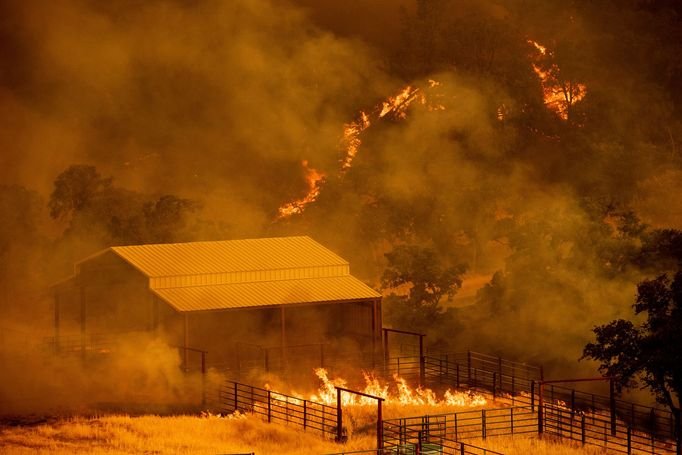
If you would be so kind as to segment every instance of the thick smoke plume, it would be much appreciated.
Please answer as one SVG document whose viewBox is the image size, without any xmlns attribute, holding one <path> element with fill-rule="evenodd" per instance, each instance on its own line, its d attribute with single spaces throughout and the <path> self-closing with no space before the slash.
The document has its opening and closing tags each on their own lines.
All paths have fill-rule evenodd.
<svg viewBox="0 0 682 455">
<path fill-rule="evenodd" d="M 497 0 L 489 2 L 463 0 L 367 1 L 358 14 L 348 14 L 347 3 L 278 0 L 105 2 L 83 0 L 27 2 L 9 0 L 0 5 L 0 218 L 0 345 L 7 358 L 50 333 L 52 310 L 48 286 L 70 274 L 73 262 L 112 244 L 242 238 L 295 234 L 310 235 L 351 261 L 353 273 L 379 288 L 388 253 L 401 244 L 434 250 L 444 267 L 466 265 L 461 290 L 428 329 L 431 345 L 454 350 L 479 349 L 544 363 L 560 371 L 572 371 L 592 326 L 628 314 L 638 280 L 670 269 L 676 258 L 662 251 L 658 228 L 682 229 L 682 158 L 680 8 L 675 2 L 578 2 Z M 361 143 L 349 169 L 344 169 L 344 128 L 410 84 L 422 94 L 399 114 L 376 118 L 358 137 Z M 319 196 L 300 214 L 278 220 L 278 207 L 306 196 L 306 166 L 321 175 Z M 547 87 L 559 90 L 579 86 L 583 97 L 569 101 L 561 117 L 546 105 Z M 83 378 L 84 390 L 108 390 L 96 380 Z M 22 370 L 28 377 L 39 368 L 31 361 Z M 148 369 L 161 371 L 175 359 Z"/>
</svg>

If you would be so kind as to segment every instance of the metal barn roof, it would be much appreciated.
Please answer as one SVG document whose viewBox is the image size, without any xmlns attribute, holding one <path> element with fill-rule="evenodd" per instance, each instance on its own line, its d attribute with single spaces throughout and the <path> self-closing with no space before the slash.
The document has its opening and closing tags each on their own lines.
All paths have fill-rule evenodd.
<svg viewBox="0 0 682 455">
<path fill-rule="evenodd" d="M 208 286 L 198 286 L 174 288 L 156 289 L 152 291 L 179 311 L 197 311 L 236 308 L 247 308 L 312 303 L 351 301 L 380 298 L 380 294 L 357 279 L 349 275 L 347 276 L 280 281 L 271 281 Z"/>
<path fill-rule="evenodd" d="M 381 298 L 380 294 L 350 274 L 348 262 L 307 236 L 275 238 L 112 247 L 94 256 L 97 257 L 111 251 L 148 277 L 150 290 L 180 312 L 275 306 L 305 303 L 352 301 Z"/>
<path fill-rule="evenodd" d="M 347 266 L 348 262 L 307 236 L 293 237 L 217 241 L 111 247 L 113 251 L 149 277 L 208 274 L 217 273 L 315 267 L 335 265 Z"/>
</svg>

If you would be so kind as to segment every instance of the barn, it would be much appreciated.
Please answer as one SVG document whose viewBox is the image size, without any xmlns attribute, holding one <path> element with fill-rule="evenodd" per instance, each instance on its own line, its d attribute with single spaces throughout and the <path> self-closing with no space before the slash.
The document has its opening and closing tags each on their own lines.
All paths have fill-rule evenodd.
<svg viewBox="0 0 682 455">
<path fill-rule="evenodd" d="M 188 352 L 206 352 L 207 364 L 239 369 L 246 364 L 264 364 L 265 368 L 283 367 L 297 355 L 329 357 L 353 351 L 366 359 L 380 358 L 381 342 L 381 294 L 351 275 L 348 262 L 307 236 L 110 247 L 76 263 L 73 276 L 53 286 L 55 343 L 57 347 L 76 342 L 83 351 L 97 340 L 129 333 L 149 333 L 167 340 L 169 344 L 181 348 L 184 366 L 188 367 Z"/>
</svg>

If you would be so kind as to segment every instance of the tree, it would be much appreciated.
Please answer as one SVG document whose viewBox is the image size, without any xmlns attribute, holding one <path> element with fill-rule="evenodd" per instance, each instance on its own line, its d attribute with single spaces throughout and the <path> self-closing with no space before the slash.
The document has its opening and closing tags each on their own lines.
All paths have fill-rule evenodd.
<svg viewBox="0 0 682 455">
<path fill-rule="evenodd" d="M 147 231 L 148 241 L 156 243 L 167 243 L 176 241 L 186 227 L 188 215 L 197 210 L 198 206 L 194 201 L 177 197 L 173 195 L 164 195 L 157 200 L 145 203 L 143 207 L 143 212 Z"/>
<path fill-rule="evenodd" d="M 462 275 L 466 270 L 466 266 L 462 264 L 451 266 L 445 266 L 433 249 L 410 245 L 402 245 L 396 247 L 390 252 L 385 255 L 388 261 L 388 266 L 382 276 L 382 288 L 392 290 L 387 299 L 387 306 L 393 310 L 388 316 L 397 324 L 406 325 L 415 330 L 423 330 L 428 326 L 436 322 L 437 318 L 443 314 L 443 308 L 440 304 L 442 297 L 452 298 L 462 284 Z M 402 292 L 397 290 L 407 290 Z"/>
<path fill-rule="evenodd" d="M 73 165 L 58 175 L 54 183 L 54 189 L 50 197 L 48 205 L 50 212 L 50 216 L 55 219 L 64 217 L 84 209 L 94 196 L 102 191 L 111 187 L 111 178 L 102 178 L 94 166 L 84 165 Z"/>
<path fill-rule="evenodd" d="M 673 412 L 679 430 L 680 426 L 680 400 L 682 396 L 682 269 L 675 274 L 672 282 L 665 273 L 652 280 L 645 280 L 639 284 L 636 301 L 633 307 L 635 315 L 646 314 L 646 320 L 638 325 L 630 321 L 619 319 L 593 329 L 597 341 L 586 344 L 581 359 L 592 359 L 600 362 L 599 371 L 613 378 L 618 391 L 640 385 L 649 389 L 660 403 L 664 404 Z M 681 437 L 678 430 L 678 442 Z"/>
</svg>

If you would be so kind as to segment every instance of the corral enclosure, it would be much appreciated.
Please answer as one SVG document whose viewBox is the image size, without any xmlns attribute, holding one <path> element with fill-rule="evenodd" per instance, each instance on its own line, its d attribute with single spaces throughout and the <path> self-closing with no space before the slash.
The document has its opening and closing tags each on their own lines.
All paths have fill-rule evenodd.
<svg viewBox="0 0 682 455">
<path fill-rule="evenodd" d="M 57 349 L 86 350 L 96 345 L 98 338 L 122 336 L 131 332 L 146 332 L 162 336 L 170 345 L 183 348 L 183 367 L 190 368 L 197 359 L 190 354 L 203 351 L 209 365 L 237 371 L 243 364 L 277 368 L 284 366 L 289 359 L 298 363 L 304 359 L 318 367 L 322 356 L 351 351 L 371 360 L 381 358 L 381 295 L 351 275 L 348 262 L 308 237 L 280 238 L 128 246 L 108 248 L 76 264 L 74 276 L 53 286 L 55 345 Z"/>
</svg>

